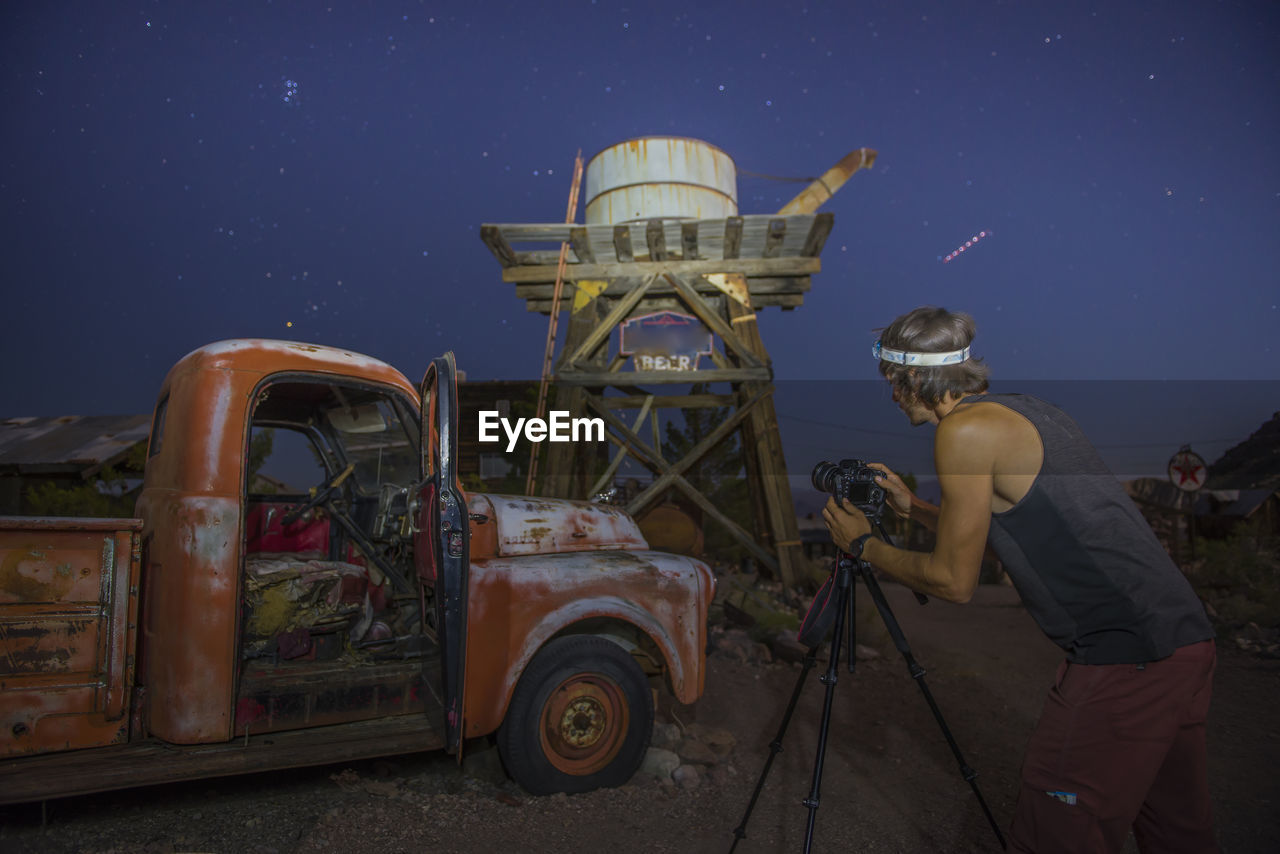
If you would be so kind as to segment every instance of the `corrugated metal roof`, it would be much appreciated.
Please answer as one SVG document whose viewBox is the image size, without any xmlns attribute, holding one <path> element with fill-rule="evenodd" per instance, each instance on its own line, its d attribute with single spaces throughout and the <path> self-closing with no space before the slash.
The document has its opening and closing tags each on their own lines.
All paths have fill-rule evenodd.
<svg viewBox="0 0 1280 854">
<path fill-rule="evenodd" d="M 1262 489 L 1218 490 L 1206 490 L 1204 494 L 1198 496 L 1195 507 L 1197 515 L 1214 515 L 1247 518 L 1276 492 L 1276 489 Z"/>
<path fill-rule="evenodd" d="M 0 473 L 51 473 L 80 471 L 87 477 L 122 458 L 134 445 L 147 439 L 150 422 L 150 415 L 128 415 L 124 416 L 88 416 L 14 417 L 0 420 Z"/>
<path fill-rule="evenodd" d="M 1274 488 L 1215 490 L 1206 489 L 1193 493 L 1192 504 L 1197 516 L 1231 516 L 1244 518 L 1249 516 L 1271 496 L 1278 491 Z M 1168 509 L 1185 508 L 1188 496 L 1167 480 L 1156 478 L 1139 478 L 1124 484 L 1129 495 L 1137 500 Z"/>
</svg>

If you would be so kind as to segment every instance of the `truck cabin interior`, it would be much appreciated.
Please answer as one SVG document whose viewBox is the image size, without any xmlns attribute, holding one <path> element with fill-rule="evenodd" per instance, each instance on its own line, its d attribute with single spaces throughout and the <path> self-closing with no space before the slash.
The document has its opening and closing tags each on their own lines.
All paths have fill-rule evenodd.
<svg viewBox="0 0 1280 854">
<path fill-rule="evenodd" d="M 236 735 L 340 723 L 438 707 L 438 655 L 430 608 L 424 606 L 412 553 L 407 499 L 419 479 L 417 408 L 395 392 L 327 378 L 279 377 L 258 389 L 246 450 L 240 668 L 235 719 Z"/>
</svg>

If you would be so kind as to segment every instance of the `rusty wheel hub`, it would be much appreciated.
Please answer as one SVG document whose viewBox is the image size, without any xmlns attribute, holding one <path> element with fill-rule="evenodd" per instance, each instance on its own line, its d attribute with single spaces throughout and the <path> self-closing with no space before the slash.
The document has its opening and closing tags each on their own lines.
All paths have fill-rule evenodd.
<svg viewBox="0 0 1280 854">
<path fill-rule="evenodd" d="M 624 693 L 616 682 L 600 674 L 579 674 L 564 680 L 549 696 L 543 708 L 540 730 L 543 750 L 551 764 L 564 773 L 579 775 L 596 773 L 611 762 L 622 746 L 629 724 L 629 712 Z"/>
<path fill-rule="evenodd" d="M 589 747 L 597 742 L 605 731 L 605 712 L 600 702 L 595 697 L 580 697 L 571 703 L 562 716 L 560 727 L 560 733 L 562 740 L 576 748 Z"/>
</svg>

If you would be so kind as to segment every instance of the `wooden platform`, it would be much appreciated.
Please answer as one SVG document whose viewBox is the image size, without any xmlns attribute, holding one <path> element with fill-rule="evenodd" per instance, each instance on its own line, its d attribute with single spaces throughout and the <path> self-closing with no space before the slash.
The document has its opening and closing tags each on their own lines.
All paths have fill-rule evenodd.
<svg viewBox="0 0 1280 854">
<path fill-rule="evenodd" d="M 629 279 L 667 273 L 697 277 L 718 274 L 740 274 L 746 277 L 753 306 L 799 307 L 810 287 L 809 277 L 820 270 L 819 256 L 833 225 L 832 213 L 787 216 L 757 215 L 698 220 L 658 219 L 617 225 L 533 224 L 488 224 L 481 226 L 481 237 L 502 266 L 504 281 L 517 284 L 517 296 L 526 300 L 528 310 L 549 313 L 560 243 L 570 243 L 562 301 L 565 311 L 573 307 L 577 281 L 608 281 L 607 295 L 621 295 L 630 287 Z M 716 291 L 716 286 L 703 278 L 697 289 L 708 294 Z M 657 298 L 672 290 L 661 282 L 650 293 Z"/>
</svg>

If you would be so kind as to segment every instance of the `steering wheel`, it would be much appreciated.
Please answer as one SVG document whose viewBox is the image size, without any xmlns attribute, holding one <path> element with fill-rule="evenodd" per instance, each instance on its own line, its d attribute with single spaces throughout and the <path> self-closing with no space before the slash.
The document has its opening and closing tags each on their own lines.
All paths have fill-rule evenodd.
<svg viewBox="0 0 1280 854">
<path fill-rule="evenodd" d="M 356 464 L 352 463 L 331 481 L 323 484 L 315 489 L 315 494 L 305 503 L 292 508 L 281 517 L 282 526 L 292 525 L 303 515 L 328 501 L 331 497 L 333 490 L 337 489 L 351 474 L 354 470 Z"/>
</svg>

